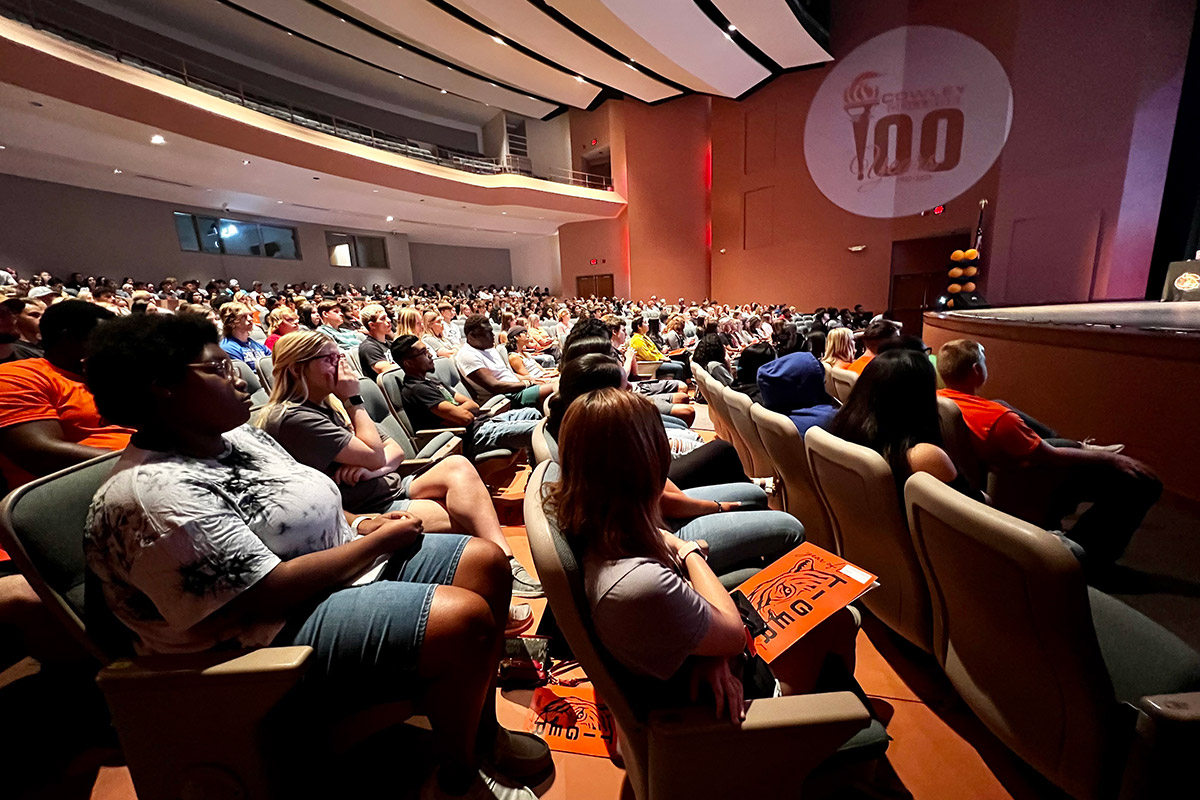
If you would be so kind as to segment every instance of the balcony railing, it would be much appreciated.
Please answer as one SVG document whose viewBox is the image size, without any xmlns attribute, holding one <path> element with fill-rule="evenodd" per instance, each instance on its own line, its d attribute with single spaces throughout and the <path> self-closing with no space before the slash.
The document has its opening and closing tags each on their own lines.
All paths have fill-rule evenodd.
<svg viewBox="0 0 1200 800">
<path fill-rule="evenodd" d="M 84 22 L 90 30 L 101 26 L 108 35 L 108 41 L 69 30 L 57 21 L 58 17 L 76 15 L 74 11 L 48 0 L 0 0 L 0 15 L 100 55 L 274 118 L 387 152 L 474 174 L 519 174 L 536 179 L 605 190 L 612 190 L 611 178 L 555 168 L 550 175 L 534 174 L 528 158 L 490 158 L 482 154 L 415 140 L 383 132 L 372 127 L 271 97 L 269 92 L 141 41 L 137 42 L 139 50 L 159 50 L 159 56 L 154 59 L 128 52 L 119 46 L 120 37 L 127 35 L 89 19 Z M 38 15 L 36 10 L 53 6 L 56 16 L 55 22 Z M 217 79 L 200 78 L 200 74 L 215 75 Z"/>
</svg>

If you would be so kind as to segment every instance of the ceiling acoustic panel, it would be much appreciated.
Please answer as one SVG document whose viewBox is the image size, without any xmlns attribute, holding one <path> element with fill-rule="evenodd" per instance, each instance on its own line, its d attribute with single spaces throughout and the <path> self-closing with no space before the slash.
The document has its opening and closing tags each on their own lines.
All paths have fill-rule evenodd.
<svg viewBox="0 0 1200 800">
<path fill-rule="evenodd" d="M 775 62 L 785 68 L 792 68 L 830 61 L 832 58 L 804 27 L 789 6 L 788 0 L 710 0 L 738 31 Z"/>
<path fill-rule="evenodd" d="M 753 58 L 691 0 L 552 0 L 553 4 L 573 18 L 586 15 L 595 21 L 586 27 L 622 53 L 642 41 L 688 76 L 685 81 L 647 62 L 648 67 L 665 76 L 697 90 L 728 97 L 738 97 L 771 76 L 770 71 Z M 609 13 L 605 33 L 592 26 L 604 19 L 597 6 L 602 6 Z M 710 88 L 701 90 L 699 84 Z M 639 58 L 630 51 L 630 57 Z"/>
<path fill-rule="evenodd" d="M 496 33 L 557 63 L 567 70 L 646 102 L 654 102 L 680 95 L 681 91 L 647 74 L 625 60 L 620 60 L 581 38 L 529 0 L 444 0 L 450 5 L 467 14 Z"/>
<path fill-rule="evenodd" d="M 404 46 L 352 23 L 340 21 L 337 15 L 315 4 L 293 0 L 226 0 L 231 4 L 251 12 L 303 37 L 319 42 L 333 49 L 410 79 L 451 92 L 465 98 L 534 118 L 542 118 L 558 109 L 557 103 L 525 94 L 442 64 L 411 47 Z"/>
<path fill-rule="evenodd" d="M 496 37 L 463 21 L 427 0 L 327 0 L 329 5 L 396 38 L 405 40 L 425 51 L 493 79 L 569 106 L 586 109 L 601 91 L 599 87 L 560 67 L 539 60 L 506 43 L 502 37 Z"/>
</svg>

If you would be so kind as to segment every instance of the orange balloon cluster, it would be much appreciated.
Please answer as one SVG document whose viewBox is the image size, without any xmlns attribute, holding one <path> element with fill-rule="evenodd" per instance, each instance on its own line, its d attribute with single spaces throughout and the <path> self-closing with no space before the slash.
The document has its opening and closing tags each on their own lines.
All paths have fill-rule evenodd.
<svg viewBox="0 0 1200 800">
<path fill-rule="evenodd" d="M 954 308 L 956 304 L 960 307 L 983 305 L 983 298 L 976 293 L 977 285 L 975 279 L 979 272 L 979 253 L 977 249 L 971 248 L 966 250 L 954 250 L 950 256 L 951 265 L 947 272 L 949 280 L 947 291 L 951 297 L 943 298 L 941 305 L 945 308 Z"/>
</svg>

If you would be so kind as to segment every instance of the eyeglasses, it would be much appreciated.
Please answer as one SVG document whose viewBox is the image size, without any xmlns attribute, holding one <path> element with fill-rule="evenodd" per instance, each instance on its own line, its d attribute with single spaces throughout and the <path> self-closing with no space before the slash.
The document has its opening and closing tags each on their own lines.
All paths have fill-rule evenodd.
<svg viewBox="0 0 1200 800">
<path fill-rule="evenodd" d="M 210 361 L 190 363 L 186 365 L 195 368 L 201 368 L 211 373 L 229 380 L 238 374 L 234 367 L 233 362 L 229 359 L 219 359 Z"/>
<path fill-rule="evenodd" d="M 301 360 L 305 362 L 317 360 L 323 360 L 330 365 L 336 367 L 339 363 L 342 355 L 339 351 L 334 353 L 322 354 Z"/>
</svg>

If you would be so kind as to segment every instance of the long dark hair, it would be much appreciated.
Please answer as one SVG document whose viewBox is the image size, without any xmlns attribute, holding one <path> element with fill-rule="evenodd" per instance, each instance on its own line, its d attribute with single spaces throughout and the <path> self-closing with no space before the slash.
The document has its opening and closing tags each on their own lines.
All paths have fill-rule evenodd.
<svg viewBox="0 0 1200 800">
<path fill-rule="evenodd" d="M 670 448 L 657 410 L 647 398 L 612 387 L 585 394 L 572 404 L 563 422 L 560 448 L 561 480 L 550 488 L 546 506 L 576 551 L 605 559 L 648 557 L 670 565 L 671 555 L 659 530 L 663 525 L 659 505 L 671 460 Z"/>
<path fill-rule="evenodd" d="M 907 459 L 908 450 L 920 443 L 943 445 L 937 404 L 935 371 L 926 354 L 903 350 L 895 350 L 880 354 L 869 362 L 858 379 L 846 403 L 835 417 L 830 428 L 831 432 L 844 439 L 870 448 L 881 454 L 888 463 L 900 489 L 912 472 Z"/>
<path fill-rule="evenodd" d="M 546 424 L 546 431 L 556 439 L 567 410 L 576 399 L 592 391 L 604 388 L 621 388 L 624 377 L 624 366 L 610 355 L 599 353 L 588 353 L 565 362 L 560 373 L 557 391 L 549 400 L 549 413 Z"/>
</svg>

